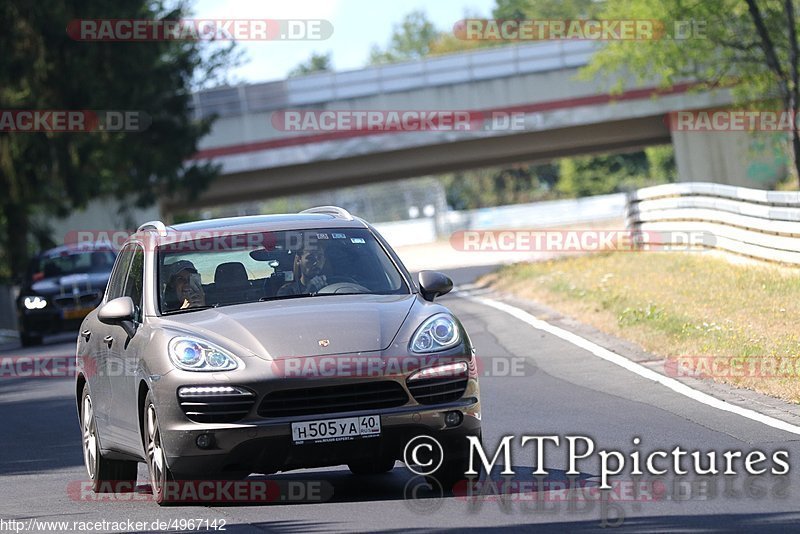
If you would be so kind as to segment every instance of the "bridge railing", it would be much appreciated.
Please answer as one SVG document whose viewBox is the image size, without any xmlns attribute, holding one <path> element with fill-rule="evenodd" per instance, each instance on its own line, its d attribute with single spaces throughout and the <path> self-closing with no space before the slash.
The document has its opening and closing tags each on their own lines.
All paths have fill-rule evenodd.
<svg viewBox="0 0 800 534">
<path fill-rule="evenodd" d="M 709 248 L 715 248 L 763 260 L 800 265 L 800 192 L 766 191 L 705 182 L 667 184 L 641 189 L 627 194 L 626 223 L 630 230 L 645 235 L 651 232 L 668 244 L 671 238 L 676 245 L 686 245 L 687 235 L 702 235 L 697 244 Z"/>
<path fill-rule="evenodd" d="M 279 81 L 218 88 L 202 91 L 194 94 L 193 104 L 196 116 L 201 117 L 212 115 L 229 116 L 319 104 L 359 97 L 461 83 L 584 66 L 600 44 L 592 41 L 555 41 L 543 43 L 516 45 L 464 52 L 393 64 L 371 66 L 357 70 L 306 75 Z"/>
</svg>

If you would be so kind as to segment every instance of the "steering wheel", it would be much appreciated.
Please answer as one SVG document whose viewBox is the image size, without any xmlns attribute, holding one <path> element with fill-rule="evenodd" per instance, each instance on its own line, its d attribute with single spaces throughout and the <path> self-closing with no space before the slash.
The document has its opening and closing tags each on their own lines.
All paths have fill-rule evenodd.
<svg viewBox="0 0 800 534">
<path fill-rule="evenodd" d="M 318 294 L 358 293 L 369 293 L 370 290 L 362 285 L 358 284 L 353 278 L 347 276 L 335 275 L 327 278 L 329 283 L 317 291 Z"/>
</svg>

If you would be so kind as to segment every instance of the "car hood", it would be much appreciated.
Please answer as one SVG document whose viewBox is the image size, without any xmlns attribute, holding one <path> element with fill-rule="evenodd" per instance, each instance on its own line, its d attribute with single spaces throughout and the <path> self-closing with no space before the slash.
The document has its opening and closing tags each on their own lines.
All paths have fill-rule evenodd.
<svg viewBox="0 0 800 534">
<path fill-rule="evenodd" d="M 384 350 L 389 347 L 415 302 L 415 294 L 401 295 L 331 295 L 235 305 L 163 317 L 163 327 L 194 333 L 211 341 L 226 338 L 264 358 L 277 360 L 286 358 L 375 351 Z"/>
<path fill-rule="evenodd" d="M 37 294 L 48 296 L 62 294 L 71 294 L 76 287 L 81 292 L 105 290 L 111 272 L 101 272 L 99 273 L 86 273 L 67 275 L 56 277 L 46 278 L 33 283 L 30 287 L 31 291 Z"/>
</svg>

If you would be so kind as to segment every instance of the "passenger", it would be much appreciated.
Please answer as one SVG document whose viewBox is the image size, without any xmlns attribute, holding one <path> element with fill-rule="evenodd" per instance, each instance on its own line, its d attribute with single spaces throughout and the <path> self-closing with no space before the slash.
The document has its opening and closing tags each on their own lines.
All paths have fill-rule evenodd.
<svg viewBox="0 0 800 534">
<path fill-rule="evenodd" d="M 323 274 L 327 263 L 327 259 L 323 250 L 319 247 L 315 247 L 298 250 L 295 256 L 293 267 L 293 281 L 285 284 L 278 290 L 277 295 L 279 296 L 305 294 L 313 294 L 317 292 L 322 288 L 328 285 L 327 276 Z"/>
<path fill-rule="evenodd" d="M 167 267 L 170 273 L 167 283 L 164 298 L 164 305 L 165 311 L 205 306 L 205 295 L 201 283 L 200 275 L 192 263 L 187 260 L 180 260 Z"/>
</svg>

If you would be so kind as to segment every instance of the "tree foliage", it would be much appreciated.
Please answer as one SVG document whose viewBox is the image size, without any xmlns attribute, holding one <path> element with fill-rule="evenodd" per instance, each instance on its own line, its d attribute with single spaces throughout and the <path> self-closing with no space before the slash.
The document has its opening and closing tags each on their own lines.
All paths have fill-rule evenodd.
<svg viewBox="0 0 800 534">
<path fill-rule="evenodd" d="M 736 103 L 753 108 L 772 108 L 781 107 L 796 116 L 800 86 L 798 81 L 797 4 L 796 0 L 718 0 L 711 2 L 687 2 L 683 0 L 625 0 L 605 3 L 602 13 L 603 18 L 654 19 L 665 21 L 665 38 L 647 41 L 613 41 L 592 57 L 591 63 L 581 72 L 584 78 L 605 78 L 614 90 L 619 91 L 627 78 L 650 83 L 654 80 L 665 88 L 687 79 L 700 81 L 699 89 L 731 88 Z M 800 139 L 795 128 L 790 140 L 790 153 L 794 156 L 796 171 L 800 177 Z M 687 21 L 691 23 L 687 31 L 686 25 L 676 25 L 674 21 Z"/>
<path fill-rule="evenodd" d="M 561 196 L 579 197 L 613 193 L 626 191 L 661 183 L 674 181 L 676 176 L 674 157 L 671 146 L 657 146 L 634 152 L 565 158 L 559 161 L 559 179 L 555 189 Z"/>
<path fill-rule="evenodd" d="M 306 61 L 298 65 L 288 72 L 288 77 L 295 77 L 320 72 L 328 72 L 333 71 L 332 60 L 332 54 L 329 52 L 323 54 L 314 52 Z"/>
<path fill-rule="evenodd" d="M 0 4 L 0 19 L 6 23 L 0 39 L 0 110 L 123 110 L 144 112 L 153 119 L 146 131 L 129 133 L 94 132 L 64 133 L 46 132 L 24 133 L 0 132 L 0 221 L 5 228 L 0 259 L 0 275 L 21 275 L 28 255 L 33 214 L 64 215 L 96 198 L 109 196 L 130 200 L 137 206 L 151 205 L 162 195 L 185 195 L 187 200 L 207 185 L 217 171 L 211 164 L 184 164 L 196 151 L 198 140 L 209 131 L 212 119 L 194 120 L 191 109 L 192 87 L 219 82 L 223 67 L 231 60 L 231 47 L 204 48 L 202 43 L 185 41 L 139 42 L 87 42 L 71 40 L 65 30 L 70 20 L 88 18 L 181 19 L 188 13 L 185 3 L 171 5 L 143 0 L 36 0 L 8 0 Z"/>
<path fill-rule="evenodd" d="M 498 19 L 545 19 L 596 18 L 602 7 L 602 3 L 595 0 L 496 0 L 496 6 L 493 11 L 493 16 Z"/>
<path fill-rule="evenodd" d="M 441 34 L 430 21 L 424 11 L 417 10 L 408 13 L 400 23 L 394 26 L 388 47 L 384 49 L 374 45 L 371 50 L 369 64 L 382 64 L 423 58 L 430 53 L 431 45 Z"/>
<path fill-rule="evenodd" d="M 445 187 L 447 202 L 451 209 L 460 210 L 530 202 L 546 199 L 554 198 L 553 188 L 558 177 L 558 167 L 554 164 L 520 164 L 506 167 L 477 169 L 447 174 L 441 177 Z"/>
</svg>

